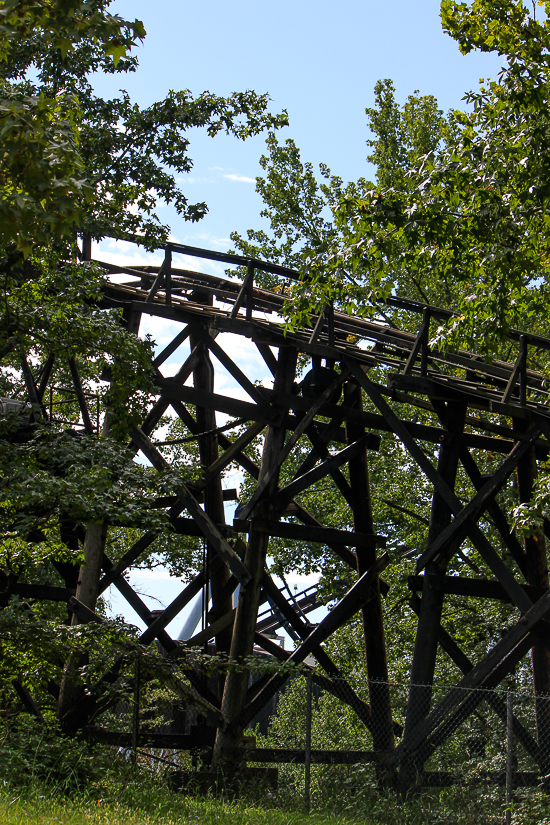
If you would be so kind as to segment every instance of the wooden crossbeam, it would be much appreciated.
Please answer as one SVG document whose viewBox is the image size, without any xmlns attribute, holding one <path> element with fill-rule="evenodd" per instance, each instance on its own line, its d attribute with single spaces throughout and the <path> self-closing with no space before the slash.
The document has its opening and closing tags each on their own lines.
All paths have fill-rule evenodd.
<svg viewBox="0 0 550 825">
<path fill-rule="evenodd" d="M 465 676 L 474 668 L 473 664 L 446 630 L 440 625 L 438 629 L 438 640 L 440 645 Z M 538 763 L 540 756 L 538 744 L 529 732 L 514 714 L 512 721 L 514 734 L 530 756 Z M 488 691 L 483 697 L 503 723 L 507 724 L 507 710 L 506 701 L 494 691 Z M 410 600 L 410 604 L 415 613 L 419 614 L 421 602 L 417 595 L 413 594 Z"/>
<path fill-rule="evenodd" d="M 377 407 L 381 411 L 412 457 L 434 486 L 451 511 L 456 516 L 462 511 L 463 505 L 439 474 L 425 454 L 380 394 L 374 384 L 368 378 L 359 366 L 349 359 L 348 364 L 352 373 Z M 534 605 L 477 525 L 470 521 L 468 525 L 468 535 L 496 577 L 503 586 L 513 602 L 522 612 L 526 612 Z M 542 624 L 538 632 L 542 634 L 546 645 L 550 648 L 550 635 Z M 543 430 L 546 424 L 537 418 L 537 422 Z M 550 433 L 550 422 L 547 423 L 548 429 L 547 438 Z"/>
<path fill-rule="evenodd" d="M 277 493 L 276 500 L 283 506 L 291 499 L 330 473 L 332 469 L 336 469 L 358 454 L 362 450 L 368 447 L 374 437 L 370 434 L 367 434 L 358 440 L 324 461 L 308 472 L 291 482 Z"/>
<path fill-rule="evenodd" d="M 241 560 L 222 535 L 210 518 L 200 506 L 185 484 L 181 482 L 177 491 L 178 499 L 190 513 L 202 530 L 205 537 L 227 565 L 231 571 L 239 580 L 241 584 L 246 584 L 250 578 L 249 574 Z M 164 472 L 169 469 L 169 465 L 161 454 L 139 428 L 133 428 L 130 435 L 139 448 L 159 472 Z"/>
<path fill-rule="evenodd" d="M 510 530 L 506 517 L 494 497 L 487 502 L 487 511 L 500 535 L 502 540 L 509 551 L 522 574 L 526 575 L 526 561 L 523 549 L 515 535 Z M 483 485 L 483 478 L 473 458 L 468 450 L 464 447 L 461 451 L 460 455 L 460 459 L 476 490 L 480 490 Z"/>
<path fill-rule="evenodd" d="M 510 602 L 510 597 L 502 585 L 497 581 L 478 578 L 467 578 L 459 576 L 431 575 L 416 575 L 408 577 L 408 585 L 411 590 L 421 591 L 426 578 L 430 589 L 439 590 L 447 594 L 466 596 L 473 598 L 483 598 Z M 522 584 L 521 586 L 529 597 L 534 603 L 547 592 L 548 588 Z"/>
<path fill-rule="evenodd" d="M 73 384 L 77 399 L 85 430 L 87 434 L 93 434 L 94 428 L 90 416 L 84 392 L 81 383 L 77 365 L 74 357 L 70 357 L 68 361 Z"/>
<path fill-rule="evenodd" d="M 525 640 L 529 633 L 550 610 L 550 590 L 527 611 L 527 612 L 506 634 L 442 700 L 437 704 L 427 717 L 414 727 L 406 741 L 397 747 L 391 756 L 391 760 L 397 764 L 407 752 L 412 752 L 440 725 L 444 722 L 450 712 L 467 698 L 469 690 L 495 685 L 495 674 L 502 663 Z"/>
<path fill-rule="evenodd" d="M 379 574 L 388 565 L 390 560 L 388 554 L 383 554 L 376 562 L 352 587 L 330 612 L 289 657 L 289 662 L 299 664 L 336 630 L 360 609 L 372 593 L 372 585 L 376 580 Z M 239 716 L 238 723 L 244 727 L 255 716 L 257 712 L 280 687 L 286 678 L 275 675 L 254 700 Z"/>
<path fill-rule="evenodd" d="M 476 494 L 472 500 L 456 514 L 455 518 L 437 537 L 420 557 L 417 563 L 417 572 L 421 571 L 452 539 L 461 540 L 467 532 L 468 522 L 473 522 L 477 520 L 489 502 L 501 489 L 522 458 L 527 454 L 538 438 L 541 432 L 540 428 L 532 423 L 526 438 L 516 444 L 509 455 L 502 464 L 491 476 Z"/>
<path fill-rule="evenodd" d="M 313 421 L 319 410 L 345 380 L 350 371 L 345 370 L 337 376 L 312 404 L 290 436 L 277 456 L 272 467 L 259 482 L 252 496 L 243 509 L 241 518 L 246 519 L 253 509 L 265 490 L 270 484 L 275 475 L 279 473 L 282 464 L 301 437 Z"/>
<path fill-rule="evenodd" d="M 386 537 L 374 534 L 361 533 L 324 527 L 316 527 L 299 525 L 283 522 L 255 520 L 254 525 L 258 531 L 267 533 L 271 536 L 301 541 L 320 542 L 326 544 L 340 544 L 348 546 L 386 547 Z M 240 532 L 248 533 L 251 529 L 252 521 L 240 519 L 234 519 L 232 527 Z"/>
</svg>

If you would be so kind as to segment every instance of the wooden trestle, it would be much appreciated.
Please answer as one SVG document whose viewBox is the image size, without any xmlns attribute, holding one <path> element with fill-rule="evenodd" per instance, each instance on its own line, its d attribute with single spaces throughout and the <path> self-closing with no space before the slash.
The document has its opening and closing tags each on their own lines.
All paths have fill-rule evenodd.
<svg viewBox="0 0 550 825">
<path fill-rule="evenodd" d="M 128 328 L 137 334 L 141 317 L 151 315 L 182 325 L 176 337 L 155 359 L 156 389 L 147 418 L 132 433 L 133 444 L 161 473 L 168 465 L 155 442 L 155 431 L 169 406 L 198 440 L 203 478 L 193 489 L 184 485 L 167 507 L 176 532 L 205 538 L 208 564 L 161 614 L 153 616 L 123 575 L 154 540 L 154 534 L 143 535 L 118 563 L 112 564 L 103 553 L 104 541 L 87 533 L 98 554 L 92 600 L 74 599 L 70 576 L 66 589 L 19 584 L 10 578 L 9 592 L 37 598 L 66 600 L 80 622 L 94 618 L 94 598 L 113 583 L 148 626 L 140 640 L 145 645 L 158 640 L 169 656 L 215 637 L 217 648 L 239 660 L 252 653 L 254 645 L 297 664 L 312 653 L 318 664 L 314 679 L 348 703 L 373 734 L 373 749 L 382 752 L 406 788 L 427 758 L 485 698 L 502 719 L 507 707 L 496 693 L 478 691 L 466 701 L 466 688 L 493 688 L 505 679 L 531 649 L 535 692 L 550 691 L 550 590 L 543 534 L 519 542 L 496 498 L 514 476 L 522 502 L 530 499 L 539 461 L 547 459 L 550 449 L 550 416 L 545 376 L 529 365 L 536 350 L 550 350 L 550 340 L 514 331 L 508 333 L 517 361 L 485 363 L 473 353 L 429 350 L 430 323 L 449 319 L 451 311 L 395 297 L 387 302 L 401 309 L 417 333 L 401 331 L 381 321 L 350 317 L 328 309 L 307 329 L 285 330 L 282 319 L 285 296 L 255 287 L 254 272 L 263 270 L 293 281 L 299 273 L 275 265 L 170 243 L 162 267 L 122 267 L 98 262 L 110 276 L 104 291 L 103 308 L 122 307 Z M 392 721 L 383 615 L 383 596 L 388 588 L 380 574 L 390 562 L 383 538 L 376 535 L 370 505 L 368 453 L 379 449 L 381 433 L 390 433 L 425 475 L 433 490 L 427 550 L 418 554 L 416 576 L 410 578 L 412 608 L 419 614 L 405 731 Z M 265 568 L 270 536 L 321 542 L 358 574 L 355 583 L 318 625 L 312 627 L 276 587 Z M 444 628 L 445 594 L 506 600 L 517 609 L 516 623 L 478 662 L 471 662 Z M 222 698 L 213 695 L 199 678 L 193 687 L 220 728 L 213 758 L 220 759 L 226 746 L 237 745 L 243 729 L 286 680 L 282 674 L 265 678 L 249 690 L 247 674 L 234 669 L 227 675 Z M 322 643 L 358 610 L 363 616 L 370 703 L 362 701 L 347 682 L 333 683 L 340 674 Z M 326 528 L 299 503 L 300 494 L 326 475 L 331 477 L 349 508 L 353 531 Z M 213 603 L 207 628 L 185 644 L 172 640 L 164 629 L 210 579 Z M 273 379 L 273 390 L 254 384 L 223 347 L 223 332 L 245 337 L 255 345 Z M 234 525 L 225 525 L 222 486 L 223 470 L 236 461 L 257 485 Z M 258 608 L 268 597 L 301 641 L 291 655 L 279 649 L 256 629 Z M 550 714 L 547 699 L 537 704 L 537 742 L 516 718 L 514 732 L 546 776 L 550 770 Z M 243 283 L 175 267 L 173 257 L 180 253 L 247 267 Z M 491 580 L 446 575 L 449 562 L 467 538 L 495 576 Z M 435 664 L 440 645 L 457 665 L 457 686 L 434 705 L 432 698 Z M 298 355 L 309 356 L 318 375 L 337 366 L 327 385 L 317 384 L 317 392 L 299 390 L 295 373 Z M 246 401 L 214 391 L 214 356 L 249 397 Z M 280 472 L 299 439 L 310 442 L 309 454 L 286 487 L 279 484 Z M 53 365 L 47 363 L 38 386 L 26 361 L 22 370 L 30 401 L 41 404 Z M 246 431 L 234 443 L 217 427 L 216 412 L 248 421 Z M 162 364 L 189 338 L 191 353 L 174 377 L 163 377 Z M 94 428 L 74 361 L 70 371 L 86 430 Z M 491 520 L 513 565 L 506 563 L 478 524 L 481 518 Z M 457 497 L 454 484 L 461 464 L 476 492 L 468 502 Z M 490 476 L 481 474 L 475 457 L 480 450 L 502 458 Z M 261 465 L 257 466 L 243 451 L 263 431 L 265 435 Z M 422 443 L 440 444 L 437 466 L 428 458 Z M 416 409 L 431 411 L 435 424 L 416 423 Z M 383 386 L 368 375 L 373 367 L 382 368 L 388 382 Z M 239 553 L 235 538 L 248 536 L 245 553 Z M 237 610 L 232 610 L 232 594 L 240 584 Z M 341 442 L 340 451 L 328 453 L 327 444 Z M 290 511 L 300 524 L 280 520 Z M 348 464 L 348 478 L 339 469 Z"/>
</svg>

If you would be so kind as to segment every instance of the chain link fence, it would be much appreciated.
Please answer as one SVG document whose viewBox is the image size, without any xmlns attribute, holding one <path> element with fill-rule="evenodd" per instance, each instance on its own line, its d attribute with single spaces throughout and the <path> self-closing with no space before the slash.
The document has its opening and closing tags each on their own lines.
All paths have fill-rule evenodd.
<svg viewBox="0 0 550 825">
<path fill-rule="evenodd" d="M 433 789 L 472 789 L 510 813 L 517 802 L 550 791 L 550 696 L 534 696 L 532 688 L 521 686 L 473 690 L 441 685 L 434 686 L 368 682 L 358 673 L 343 678 L 299 671 L 286 674 L 286 681 L 246 726 L 242 758 L 249 768 L 278 771 L 277 796 L 289 803 L 298 800 L 307 807 L 331 807 L 385 791 L 405 795 Z M 116 709 L 118 731 L 126 730 L 125 753 L 152 772 L 177 771 L 202 773 L 210 769 L 217 728 L 191 706 L 151 684 L 136 691 L 133 699 Z M 271 672 L 262 667 L 249 673 L 249 692 L 260 690 L 275 671 L 271 664 Z M 205 682 L 212 695 L 222 696 L 224 673 L 210 673 Z"/>
</svg>

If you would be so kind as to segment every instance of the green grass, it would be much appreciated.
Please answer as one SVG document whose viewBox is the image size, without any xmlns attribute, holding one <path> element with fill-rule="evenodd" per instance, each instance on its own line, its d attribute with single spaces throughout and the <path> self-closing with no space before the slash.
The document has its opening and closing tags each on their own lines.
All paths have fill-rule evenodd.
<svg viewBox="0 0 550 825">
<path fill-rule="evenodd" d="M 267 809 L 244 803 L 232 803 L 161 794 L 155 799 L 150 799 L 142 806 L 129 804 L 124 801 L 117 802 L 91 799 L 63 800 L 33 795 L 26 798 L 12 798 L 9 794 L 0 799 L 0 822 L 4 825 L 307 825 L 329 825 L 350 824 L 350 820 L 334 816 L 320 816 L 316 813 L 310 817 L 298 812 L 289 812 L 273 809 Z"/>
</svg>

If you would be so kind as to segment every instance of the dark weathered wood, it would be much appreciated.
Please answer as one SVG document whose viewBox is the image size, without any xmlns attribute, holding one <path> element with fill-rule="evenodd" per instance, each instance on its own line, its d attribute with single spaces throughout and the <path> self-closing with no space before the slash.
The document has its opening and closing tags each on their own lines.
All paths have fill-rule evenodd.
<svg viewBox="0 0 550 825">
<path fill-rule="evenodd" d="M 410 589 L 418 591 L 422 590 L 425 583 L 429 589 L 438 590 L 446 594 L 460 595 L 475 598 L 483 598 L 499 600 L 509 602 L 510 598 L 503 586 L 497 581 L 486 579 L 431 574 L 429 575 L 417 575 L 408 577 L 408 584 Z M 548 588 L 525 585 L 521 585 L 528 597 L 534 602 L 547 592 Z"/>
<path fill-rule="evenodd" d="M 251 443 L 254 439 L 264 428 L 264 423 L 255 422 L 225 450 L 221 456 L 220 456 L 208 466 L 204 473 L 200 483 L 201 487 L 205 486 L 218 476 L 242 451 L 247 446 Z"/>
<path fill-rule="evenodd" d="M 237 609 L 234 623 L 230 654 L 234 661 L 241 662 L 253 652 L 255 629 L 269 538 L 267 534 L 257 531 L 253 524 L 250 531 L 245 556 L 245 565 L 250 574 L 249 580 L 240 588 Z M 214 764 L 220 763 L 223 748 L 237 745 L 243 729 L 233 727 L 245 703 L 248 684 L 248 671 L 244 669 L 231 669 L 227 676 L 225 684 L 222 705 L 222 710 L 233 725 L 232 730 L 220 731 L 216 741 L 213 758 Z M 259 478 L 259 484 L 269 474 L 284 443 L 285 433 L 284 426 L 271 426 L 266 431 Z M 293 384 L 297 358 L 296 350 L 285 347 L 280 347 L 275 386 L 287 392 Z M 266 490 L 266 498 L 259 503 L 257 517 L 269 520 L 274 514 L 272 495 L 278 488 L 278 474 L 274 473 Z"/>
<path fill-rule="evenodd" d="M 550 649 L 542 640 L 536 639 L 531 651 L 537 734 L 537 739 L 541 753 L 541 770 L 547 776 L 550 772 Z M 535 522 L 531 534 L 524 537 L 525 573 L 527 584 L 538 587 L 548 588 L 550 584 L 544 532 Z M 532 448 L 523 453 L 517 467 L 517 481 L 520 503 L 530 504 L 534 493 L 538 470 L 535 452 Z M 525 369 L 526 359 L 526 343 L 524 337 L 520 341 L 520 355 L 518 359 L 518 375 L 522 375 Z M 514 426 L 517 431 L 526 434 L 525 422 L 515 421 Z"/>
<path fill-rule="evenodd" d="M 13 679 L 12 685 L 20 700 L 27 711 L 29 713 L 41 722 L 45 721 L 38 706 L 27 687 L 22 683 L 20 679 Z"/>
<path fill-rule="evenodd" d="M 196 407 L 196 424 L 199 431 L 198 437 L 199 454 L 202 466 L 205 470 L 215 464 L 219 457 L 218 440 L 215 433 L 217 425 L 215 411 L 207 408 Z M 214 566 L 217 550 L 216 545 L 209 541 L 206 546 L 207 577 L 210 581 L 210 588 L 213 606 L 222 614 L 227 614 L 232 608 L 231 595 L 226 593 L 224 588 L 231 575 L 227 566 Z M 191 337 L 191 347 L 200 349 L 201 357 L 193 371 L 194 386 L 212 393 L 214 389 L 214 370 L 205 339 L 207 336 L 213 347 L 218 347 L 214 340 L 207 335 L 207 330 L 201 327 L 198 335 L 196 327 Z M 204 479 L 200 489 L 204 491 L 204 511 L 216 525 L 225 524 L 225 510 L 221 479 L 220 474 L 215 474 L 208 480 Z M 216 632 L 216 651 L 229 653 L 231 642 L 231 624 L 226 624 Z M 206 609 L 208 606 L 207 589 L 205 595 Z"/>
<path fill-rule="evenodd" d="M 358 440 L 321 463 L 307 473 L 299 477 L 284 487 L 278 492 L 276 497 L 278 502 L 282 505 L 330 473 L 332 469 L 338 468 L 360 453 L 363 449 L 367 448 L 370 439 L 369 435 L 365 435 Z"/>
<path fill-rule="evenodd" d="M 491 476 L 470 502 L 458 513 L 451 523 L 441 531 L 429 545 L 417 562 L 417 571 L 419 571 L 445 547 L 447 543 L 456 537 L 460 540 L 466 535 L 468 521 L 477 519 L 488 503 L 502 488 L 504 484 L 524 456 L 530 452 L 541 431 L 539 427 L 533 424 L 526 435 L 525 439 L 516 444 L 509 455 L 502 464 Z"/>
<path fill-rule="evenodd" d="M 166 347 L 157 355 L 153 361 L 153 366 L 158 367 L 168 359 L 189 336 L 191 332 L 191 328 L 189 325 L 184 327 Z"/>
<path fill-rule="evenodd" d="M 388 554 L 383 554 L 375 563 L 352 587 L 348 592 L 336 605 L 332 610 L 296 649 L 292 653 L 288 661 L 294 664 L 299 664 L 337 629 L 356 613 L 373 594 L 372 586 L 381 571 L 388 565 L 390 560 Z M 274 695 L 284 682 L 287 677 L 275 675 L 258 695 L 239 716 L 238 723 L 244 727 L 253 718 L 261 707 Z"/>
<path fill-rule="evenodd" d="M 506 547 L 510 552 L 521 572 L 525 575 L 526 571 L 524 552 L 517 538 L 511 531 L 506 518 L 494 497 L 487 502 L 487 511 L 499 533 L 502 540 Z M 461 462 L 463 466 L 477 490 L 481 489 L 483 485 L 483 478 L 473 458 L 465 446 L 461 451 Z"/>
<path fill-rule="evenodd" d="M 372 547 L 386 547 L 386 537 L 378 535 L 334 529 L 334 528 L 306 526 L 274 521 L 263 522 L 259 519 L 256 523 L 259 532 L 264 532 L 274 537 L 293 539 L 300 541 L 321 542 L 327 544 L 339 544 L 351 546 Z M 233 522 L 233 527 L 240 532 L 249 533 L 252 522 L 248 520 L 236 519 Z"/>
<path fill-rule="evenodd" d="M 213 546 L 232 572 L 242 584 L 246 583 L 250 577 L 246 568 L 233 549 L 226 541 L 210 518 L 200 506 L 182 481 L 178 497 L 201 528 L 206 539 Z M 164 472 L 168 467 L 167 462 L 146 436 L 138 428 L 134 428 L 131 433 L 132 438 L 139 448 L 159 472 Z"/>
<path fill-rule="evenodd" d="M 487 685 L 493 686 L 490 677 L 497 669 L 504 659 L 512 653 L 528 635 L 531 629 L 535 628 L 537 624 L 550 610 L 550 591 L 548 591 L 507 633 L 474 667 L 435 707 L 423 721 L 413 727 L 409 736 L 396 749 L 391 758 L 398 762 L 402 757 L 404 752 L 413 750 L 437 727 L 441 724 L 454 707 L 465 700 L 468 691 Z"/>
<path fill-rule="evenodd" d="M 90 416 L 84 392 L 81 383 L 77 365 L 74 357 L 70 357 L 68 361 L 74 388 L 77 399 L 85 430 L 87 434 L 93 434 L 94 428 Z"/>
<path fill-rule="evenodd" d="M 55 363 L 55 356 L 52 352 L 47 358 L 41 371 L 39 384 L 37 388 L 37 397 L 39 402 L 42 403 L 45 392 Z"/>
<path fill-rule="evenodd" d="M 338 375 L 313 403 L 310 408 L 300 421 L 278 454 L 274 463 L 270 470 L 258 484 L 251 499 L 248 501 L 242 513 L 242 518 L 245 520 L 276 474 L 278 475 L 282 464 L 303 434 L 307 429 L 322 406 L 342 384 L 347 376 L 348 371 L 344 370 L 341 374 Z"/>
<path fill-rule="evenodd" d="M 428 715 L 431 699 L 439 637 L 438 633 L 440 626 L 443 607 L 443 592 L 430 590 L 427 577 L 422 592 L 422 600 L 418 620 L 411 672 L 404 738 L 405 744 L 418 723 Z M 437 471 L 438 477 L 451 491 L 454 487 L 459 460 L 461 438 L 466 410 L 464 406 L 456 404 L 451 407 L 441 409 L 440 416 L 448 433 L 440 448 Z M 452 511 L 437 487 L 432 500 L 428 538 L 428 547 L 450 522 Z M 399 779 L 402 791 L 408 787 L 414 778 L 410 763 L 405 762 L 400 773 Z M 440 558 L 428 564 L 427 574 L 443 574 L 448 563 L 443 553 Z"/>
<path fill-rule="evenodd" d="M 7 592 L 25 599 L 34 599 L 65 602 L 75 595 L 76 591 L 75 589 L 36 584 L 28 584 L 17 582 L 8 584 Z"/>
<path fill-rule="evenodd" d="M 439 644 L 461 671 L 465 675 L 471 671 L 474 666 L 452 637 L 440 626 L 438 632 Z M 513 732 L 528 754 L 537 762 L 539 761 L 539 749 L 537 743 L 521 722 L 514 715 L 513 720 Z M 506 703 L 502 697 L 494 692 L 488 691 L 484 698 L 504 724 L 507 719 L 507 710 Z M 420 611 L 420 599 L 414 594 L 409 602 L 412 608 L 418 615 Z"/>
<path fill-rule="evenodd" d="M 371 710 L 376 723 L 372 729 L 374 749 L 378 751 L 390 751 L 394 746 L 391 700 L 390 695 L 383 615 L 378 577 L 373 582 L 373 596 L 362 608 L 363 629 Z M 367 533 L 374 532 L 374 522 L 372 513 L 367 452 L 365 448 L 349 460 L 349 473 L 354 531 Z M 357 571 L 361 577 L 377 562 L 376 547 L 375 543 L 359 545 L 356 541 Z M 346 406 L 362 409 L 362 395 L 360 387 L 354 382 L 348 381 L 344 387 L 344 402 Z M 365 430 L 360 426 L 347 421 L 346 426 L 347 442 L 353 444 L 365 436 Z"/>
</svg>

